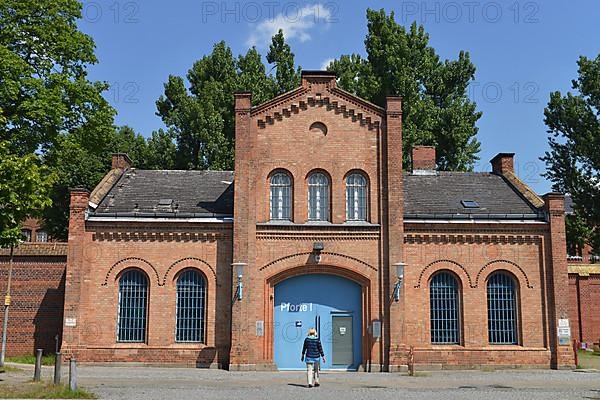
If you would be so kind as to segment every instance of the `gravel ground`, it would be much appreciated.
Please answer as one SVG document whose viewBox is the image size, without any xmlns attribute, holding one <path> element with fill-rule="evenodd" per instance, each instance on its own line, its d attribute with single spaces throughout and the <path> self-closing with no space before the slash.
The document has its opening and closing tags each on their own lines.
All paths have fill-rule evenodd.
<svg viewBox="0 0 600 400">
<path fill-rule="evenodd" d="M 533 370 L 483 372 L 475 371 L 431 372 L 421 373 L 416 377 L 409 377 L 402 374 L 370 373 L 346 373 L 326 372 L 321 375 L 321 387 L 309 389 L 305 387 L 305 375 L 300 372 L 230 372 L 218 370 L 171 368 L 80 366 L 78 372 L 80 385 L 94 392 L 102 399 L 137 400 L 166 399 L 170 400 L 187 399 L 289 399 L 334 400 L 369 399 L 477 399 L 494 400 L 525 399 L 529 400 L 576 399 L 600 399 L 600 373 L 583 373 L 567 371 Z"/>
</svg>

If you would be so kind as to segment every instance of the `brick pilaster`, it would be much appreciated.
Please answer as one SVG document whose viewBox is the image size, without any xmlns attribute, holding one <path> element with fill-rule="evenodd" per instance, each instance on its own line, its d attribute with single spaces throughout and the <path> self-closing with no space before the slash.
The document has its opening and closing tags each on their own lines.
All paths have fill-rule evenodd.
<svg viewBox="0 0 600 400">
<path fill-rule="evenodd" d="M 558 319 L 568 319 L 569 311 L 569 298 L 568 275 L 566 244 L 566 236 L 564 214 L 564 195 L 557 193 L 549 193 L 543 196 L 549 224 L 549 238 L 546 250 L 548 263 L 548 291 L 549 329 L 550 348 L 552 353 L 551 363 L 553 368 L 574 368 L 574 357 L 571 343 L 562 346 L 558 344 Z"/>
<path fill-rule="evenodd" d="M 255 231 L 255 208 L 253 192 L 251 186 L 252 161 L 254 141 L 252 135 L 251 119 L 250 115 L 251 105 L 251 93 L 235 93 L 235 135 L 234 218 L 233 265 L 243 264 L 243 300 L 234 299 L 232 305 L 232 320 L 230 362 L 230 369 L 246 369 L 253 360 L 253 347 L 251 342 L 250 321 L 251 305 L 254 289 L 251 282 L 255 266 L 252 248 L 254 247 Z M 232 293 L 236 294 L 237 286 L 237 275 L 232 270 Z"/>
<path fill-rule="evenodd" d="M 403 159 L 402 122 L 402 101 L 400 97 L 387 97 L 386 104 L 385 149 L 384 193 L 382 197 L 384 201 L 382 213 L 383 219 L 384 248 L 382 284 L 384 312 L 384 369 L 396 369 L 401 362 L 400 349 L 403 341 L 402 335 L 404 308 L 404 297 L 402 294 L 399 302 L 395 302 L 392 297 L 395 284 L 397 280 L 395 264 L 403 261 L 403 211 L 404 207 L 403 192 L 403 172 L 402 163 Z"/>
<path fill-rule="evenodd" d="M 84 275 L 85 243 L 85 222 L 86 212 L 88 208 L 90 192 L 86 189 L 81 188 L 71 189 L 70 196 L 70 210 L 68 243 L 67 262 L 65 284 L 64 315 L 63 327 L 63 345 L 62 343 L 63 354 L 68 357 L 75 352 L 77 347 L 80 343 L 80 330 L 82 290 Z M 75 326 L 71 326 L 67 326 L 67 320 L 70 325 L 74 323 Z"/>
</svg>

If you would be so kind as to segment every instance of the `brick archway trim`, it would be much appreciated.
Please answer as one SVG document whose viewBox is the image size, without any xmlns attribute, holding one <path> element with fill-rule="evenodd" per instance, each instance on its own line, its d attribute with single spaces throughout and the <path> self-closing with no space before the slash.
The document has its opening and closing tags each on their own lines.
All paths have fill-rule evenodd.
<svg viewBox="0 0 600 400">
<path fill-rule="evenodd" d="M 207 262 L 199 258 L 193 257 L 187 257 L 176 261 L 168 268 L 163 278 L 162 286 L 166 285 L 167 278 L 170 272 L 180 264 L 186 262 L 191 264 L 185 266 L 187 267 L 199 267 L 193 264 L 201 264 L 200 270 L 203 271 L 206 269 L 202 267 L 208 268 L 211 272 L 214 278 L 216 279 L 216 273 L 213 267 Z"/>
<path fill-rule="evenodd" d="M 322 264 L 312 264 L 308 265 L 301 265 L 284 270 L 267 277 L 266 281 L 269 285 L 274 286 L 283 281 L 290 278 L 302 275 L 313 274 L 317 274 L 319 273 L 333 275 L 348 279 L 364 287 L 368 286 L 371 283 L 369 278 L 357 272 L 338 265 L 332 264 L 320 265 Z"/>
<path fill-rule="evenodd" d="M 333 256 L 334 259 L 338 258 L 344 261 L 348 261 L 349 260 L 357 263 L 361 265 L 361 266 L 365 266 L 377 272 L 377 268 L 357 258 L 343 254 L 331 252 L 322 251 L 321 254 L 326 255 Z M 288 255 L 272 261 L 266 264 L 258 270 L 262 271 L 272 266 L 281 262 L 290 260 L 298 257 L 307 256 L 313 253 L 311 252 L 303 252 L 289 255 Z"/>
<path fill-rule="evenodd" d="M 512 261 L 506 260 L 495 260 L 490 262 L 489 262 L 482 267 L 478 273 L 476 277 L 475 286 L 473 287 L 478 287 L 479 282 L 480 278 L 484 271 L 486 269 L 493 264 L 500 263 L 505 263 L 511 265 L 517 269 L 519 271 L 520 271 L 524 278 L 527 286 L 527 288 L 531 289 L 535 288 L 531 285 L 528 277 L 524 270 L 516 263 Z"/>
<path fill-rule="evenodd" d="M 162 286 L 159 277 L 158 272 L 154 266 L 149 262 L 141 258 L 137 257 L 128 257 L 117 262 L 111 266 L 106 275 L 104 282 L 101 286 L 107 286 L 110 275 L 120 266 L 125 263 L 131 263 L 130 267 L 135 267 L 141 265 L 143 265 L 150 268 L 154 273 L 156 280 L 158 286 Z"/>
<path fill-rule="evenodd" d="M 468 280 L 469 287 L 473 288 L 477 286 L 473 286 L 471 277 L 465 268 L 465 267 L 454 261 L 445 259 L 441 259 L 443 260 L 437 260 L 433 262 L 424 267 L 419 276 L 417 283 L 414 287 L 415 288 L 420 288 L 422 279 L 425 274 L 426 271 L 430 268 L 436 264 L 443 263 L 448 263 L 456 266 L 462 270 L 466 276 Z"/>
</svg>

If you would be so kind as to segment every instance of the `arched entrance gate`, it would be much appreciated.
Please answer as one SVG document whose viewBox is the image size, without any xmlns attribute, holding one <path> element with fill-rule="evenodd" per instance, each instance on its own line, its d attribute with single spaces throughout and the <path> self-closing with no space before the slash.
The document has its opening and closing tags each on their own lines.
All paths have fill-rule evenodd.
<svg viewBox="0 0 600 400">
<path fill-rule="evenodd" d="M 343 276 L 320 273 L 309 273 L 290 277 L 277 283 L 274 288 L 273 315 L 274 362 L 280 370 L 302 369 L 306 367 L 300 360 L 303 342 L 310 327 L 315 327 L 319 333 L 327 360 L 327 364 L 321 364 L 322 369 L 356 370 L 363 360 L 362 340 L 363 336 L 363 289 L 360 284 Z"/>
</svg>

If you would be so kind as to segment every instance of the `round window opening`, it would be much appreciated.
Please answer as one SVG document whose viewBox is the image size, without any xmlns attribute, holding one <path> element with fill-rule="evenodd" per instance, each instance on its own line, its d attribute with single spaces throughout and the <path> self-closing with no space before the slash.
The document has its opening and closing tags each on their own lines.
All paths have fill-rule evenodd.
<svg viewBox="0 0 600 400">
<path fill-rule="evenodd" d="M 313 123 L 312 123 L 309 129 L 311 132 L 323 135 L 324 137 L 327 133 L 327 126 L 321 122 L 315 122 Z"/>
</svg>

